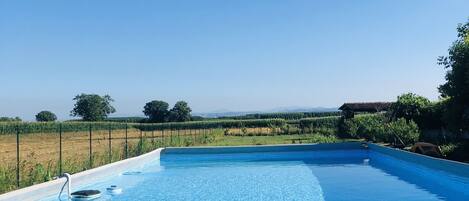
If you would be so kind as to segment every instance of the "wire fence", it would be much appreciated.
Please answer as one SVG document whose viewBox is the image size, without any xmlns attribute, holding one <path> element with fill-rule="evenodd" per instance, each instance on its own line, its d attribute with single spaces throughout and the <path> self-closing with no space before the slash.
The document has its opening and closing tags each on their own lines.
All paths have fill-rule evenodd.
<svg viewBox="0 0 469 201">
<path fill-rule="evenodd" d="M 64 125 L 60 123 L 54 131 L 37 132 L 31 133 L 25 131 L 19 124 L 12 132 L 0 134 L 0 193 L 1 193 L 47 181 L 65 172 L 74 173 L 93 168 L 117 161 L 140 155 L 159 148 L 170 146 L 186 146 L 203 145 L 213 141 L 216 134 L 224 135 L 221 129 L 208 128 L 188 129 L 146 129 L 144 124 L 139 125 L 140 129 L 127 125 L 116 127 L 111 124 L 105 130 L 102 125 L 97 129 L 90 123 L 87 129 L 78 129 L 74 131 L 70 129 L 64 129 Z"/>
</svg>

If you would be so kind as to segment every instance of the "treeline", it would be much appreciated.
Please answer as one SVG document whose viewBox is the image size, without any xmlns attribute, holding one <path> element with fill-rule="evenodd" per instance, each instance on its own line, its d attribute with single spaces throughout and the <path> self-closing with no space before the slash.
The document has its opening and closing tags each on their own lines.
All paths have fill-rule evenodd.
<svg viewBox="0 0 469 201">
<path fill-rule="evenodd" d="M 251 127 L 255 128 L 260 127 L 264 127 L 275 126 L 279 127 L 286 124 L 286 121 L 282 119 L 264 119 L 260 120 L 225 120 L 203 121 L 183 122 L 161 123 L 125 123 L 103 122 L 62 122 L 64 123 L 56 122 L 31 122 L 27 123 L 23 122 L 4 122 L 0 123 L 0 135 L 9 134 L 14 134 L 19 131 L 21 134 L 34 133 L 53 133 L 61 131 L 65 132 L 76 132 L 94 130 L 124 129 L 126 128 L 131 129 L 131 128 L 148 131 L 151 130 L 163 130 L 172 129 L 176 130 L 185 129 L 232 128 Z"/>
<path fill-rule="evenodd" d="M 341 112 L 337 111 L 333 111 L 335 112 L 291 112 L 271 113 L 264 113 L 250 114 L 238 116 L 228 117 L 219 117 L 216 119 L 273 119 L 278 118 L 287 120 L 291 120 L 307 118 L 318 117 L 337 116 L 341 116 Z"/>
<path fill-rule="evenodd" d="M 22 121 L 21 118 L 17 117 L 12 118 L 10 117 L 0 117 L 0 122 L 20 122 Z"/>
<path fill-rule="evenodd" d="M 21 134 L 34 133 L 50 133 L 59 132 L 60 129 L 64 132 L 76 132 L 93 130 L 126 129 L 137 129 L 146 131 L 155 130 L 165 130 L 172 129 L 176 130 L 187 129 L 198 129 L 221 128 L 252 128 L 269 127 L 274 128 L 295 127 L 302 130 L 301 132 L 310 132 L 314 131 L 309 129 L 331 129 L 335 131 L 337 130 L 341 117 L 338 116 L 334 117 L 329 117 L 307 118 L 298 120 L 290 121 L 283 119 L 259 119 L 237 120 L 224 120 L 198 121 L 180 122 L 158 123 L 133 123 L 111 122 L 85 122 L 81 121 L 65 122 L 28 122 L 0 122 L 0 134 L 15 134 L 18 130 Z"/>
<path fill-rule="evenodd" d="M 125 129 L 129 125 L 121 123 L 99 122 L 46 122 L 0 122 L 0 135 L 10 134 L 14 134 L 18 132 L 21 134 L 38 133 L 56 133 L 61 130 L 64 132 L 72 132 L 89 131 L 90 129 L 95 130 L 121 129 Z"/>
<path fill-rule="evenodd" d="M 335 112 L 296 112 L 286 113 L 288 112 L 280 113 L 260 113 L 243 115 L 237 116 L 221 117 L 209 118 L 205 118 L 201 116 L 190 116 L 190 121 L 205 121 L 228 120 L 238 120 L 261 119 L 275 119 L 296 120 L 308 118 L 326 117 L 337 116 L 341 116 L 341 112 L 337 111 Z M 116 122 L 141 123 L 148 122 L 148 119 L 144 117 L 108 117 L 103 121 Z"/>
</svg>

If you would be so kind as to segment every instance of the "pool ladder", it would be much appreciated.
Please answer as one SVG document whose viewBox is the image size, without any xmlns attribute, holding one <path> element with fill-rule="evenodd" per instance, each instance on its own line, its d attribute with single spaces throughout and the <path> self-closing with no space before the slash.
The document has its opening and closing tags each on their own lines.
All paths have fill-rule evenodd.
<svg viewBox="0 0 469 201">
<path fill-rule="evenodd" d="M 64 183 L 64 184 L 60 191 L 58 196 L 59 200 L 61 200 L 61 196 L 66 185 L 67 185 L 67 200 L 70 200 L 72 198 L 71 195 L 71 175 L 67 173 L 65 173 L 60 176 L 60 178 L 61 178 L 65 177 L 66 179 L 66 183 Z"/>
</svg>

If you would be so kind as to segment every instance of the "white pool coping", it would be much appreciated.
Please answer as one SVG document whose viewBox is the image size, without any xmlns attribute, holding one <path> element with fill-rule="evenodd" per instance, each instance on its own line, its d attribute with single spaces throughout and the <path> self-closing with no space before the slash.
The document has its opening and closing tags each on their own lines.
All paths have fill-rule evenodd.
<svg viewBox="0 0 469 201">
<path fill-rule="evenodd" d="M 162 147 L 151 152 L 135 157 L 112 163 L 92 169 L 81 172 L 71 175 L 72 181 L 72 186 L 80 186 L 92 183 L 94 181 L 105 178 L 127 170 L 131 168 L 136 168 L 144 165 L 156 159 L 160 159 L 160 154 L 163 149 Z M 64 184 L 66 180 L 65 178 L 60 178 L 58 179 L 39 184 L 24 188 L 0 195 L 0 201 L 33 201 L 47 197 L 53 196 L 54 194 L 57 195 Z M 32 198 L 31 195 L 35 195 Z"/>
</svg>

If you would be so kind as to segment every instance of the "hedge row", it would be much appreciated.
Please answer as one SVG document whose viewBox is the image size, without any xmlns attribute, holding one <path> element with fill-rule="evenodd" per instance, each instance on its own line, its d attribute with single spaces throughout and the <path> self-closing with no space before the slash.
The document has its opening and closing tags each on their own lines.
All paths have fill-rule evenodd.
<svg viewBox="0 0 469 201">
<path fill-rule="evenodd" d="M 14 134 L 19 131 L 21 133 L 46 133 L 59 132 L 60 128 L 64 132 L 72 132 L 87 131 L 91 129 L 93 130 L 124 129 L 127 125 L 122 123 L 98 122 L 62 122 L 64 123 L 56 122 L 2 122 L 0 125 L 0 135 L 9 134 Z"/>
<path fill-rule="evenodd" d="M 249 114 L 241 116 L 227 117 L 219 117 L 219 119 L 236 119 L 240 120 L 245 119 L 280 119 L 291 120 L 307 118 L 321 117 L 336 116 L 340 116 L 341 114 L 340 112 L 336 111 L 332 112 L 299 112 L 279 113 L 269 113 Z"/>
<path fill-rule="evenodd" d="M 238 128 L 247 127 L 247 128 L 251 127 L 255 128 L 256 127 L 269 127 L 273 126 L 278 127 L 285 125 L 286 121 L 282 119 L 257 119 L 253 120 L 219 120 L 201 121 L 181 122 L 167 123 L 145 124 L 135 124 L 134 127 L 138 129 L 145 130 L 152 130 L 175 129 L 192 129 L 213 128 Z"/>
<path fill-rule="evenodd" d="M 58 132 L 61 125 L 62 132 L 72 132 L 87 131 L 91 129 L 94 130 L 123 129 L 127 127 L 146 131 L 153 130 L 176 129 L 192 129 L 225 128 L 236 128 L 277 127 L 283 127 L 288 124 L 295 124 L 303 130 L 312 128 L 317 129 L 338 129 L 341 117 L 336 116 L 330 117 L 308 118 L 297 120 L 271 119 L 259 119 L 237 120 L 220 120 L 198 121 L 183 122 L 163 123 L 129 123 L 107 122 L 43 122 L 32 122 L 28 123 L 22 122 L 6 122 L 0 123 L 0 134 L 15 134 L 18 129 L 20 133 L 39 133 Z"/>
<path fill-rule="evenodd" d="M 306 128 L 338 128 L 338 125 L 339 127 L 341 117 L 335 116 L 331 117 L 327 117 L 315 118 L 309 118 L 301 119 L 297 122 L 299 122 L 299 127 L 303 129 Z"/>
<path fill-rule="evenodd" d="M 64 123 L 56 122 L 31 122 L 27 123 L 23 122 L 4 122 L 0 123 L 0 135 L 5 134 L 13 134 L 18 131 L 21 133 L 39 133 L 58 132 L 61 126 L 62 132 L 73 132 L 93 130 L 123 129 L 127 127 L 130 128 L 134 128 L 142 130 L 152 130 L 175 129 L 191 129 L 214 128 L 230 128 L 253 127 L 270 127 L 272 126 L 279 127 L 287 123 L 282 119 L 261 119 L 259 120 L 223 120 L 201 121 L 167 123 L 156 123 L 152 124 L 148 123 L 124 123 L 102 122 L 62 122 Z"/>
</svg>

